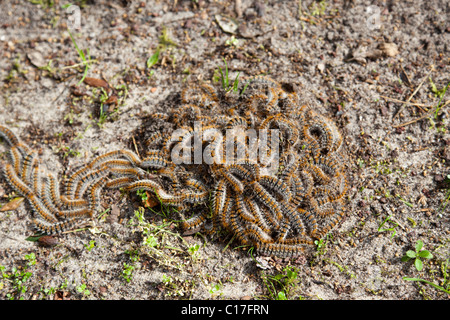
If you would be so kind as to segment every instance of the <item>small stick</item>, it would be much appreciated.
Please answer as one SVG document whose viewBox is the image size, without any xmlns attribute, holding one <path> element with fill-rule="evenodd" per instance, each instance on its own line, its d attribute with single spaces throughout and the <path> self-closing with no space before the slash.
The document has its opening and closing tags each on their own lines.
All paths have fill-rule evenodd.
<svg viewBox="0 0 450 320">
<path fill-rule="evenodd" d="M 134 136 L 132 138 L 136 153 L 137 154 L 139 158 L 141 158 L 138 150 L 136 142 Z"/>
<path fill-rule="evenodd" d="M 402 124 L 392 126 L 395 128 L 400 127 L 402 127 L 411 124 L 426 118 L 430 116 L 435 112 L 437 108 L 432 108 L 434 109 L 424 115 L 420 117 L 410 121 L 406 122 Z M 450 104 L 450 100 L 448 100 L 445 104 L 440 107 L 441 108 L 442 108 Z"/>
<path fill-rule="evenodd" d="M 425 81 L 434 70 L 434 66 L 432 66 L 430 71 L 423 79 L 419 85 L 412 94 L 406 101 L 408 104 L 410 101 L 418 91 L 421 87 Z M 393 120 L 400 114 L 403 109 L 405 104 L 403 104 L 400 108 L 398 112 L 394 115 Z"/>
<path fill-rule="evenodd" d="M 424 104 L 408 102 L 385 96 L 380 95 L 381 98 L 395 102 L 404 104 L 409 105 L 420 107 L 424 107 L 428 108 L 431 106 Z"/>
</svg>

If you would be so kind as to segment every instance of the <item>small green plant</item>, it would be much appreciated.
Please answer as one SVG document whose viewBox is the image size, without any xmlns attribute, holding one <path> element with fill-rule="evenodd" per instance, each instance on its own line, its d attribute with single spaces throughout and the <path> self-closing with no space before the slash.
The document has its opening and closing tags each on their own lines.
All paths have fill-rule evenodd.
<svg viewBox="0 0 450 320">
<path fill-rule="evenodd" d="M 70 156 L 73 157 L 77 157 L 81 156 L 81 153 L 79 151 L 71 149 L 70 147 L 66 146 L 62 148 L 64 151 L 63 157 L 64 159 Z"/>
<path fill-rule="evenodd" d="M 89 243 L 84 245 L 87 250 L 88 251 L 90 252 L 95 246 L 95 240 L 90 240 Z"/>
<path fill-rule="evenodd" d="M 327 3 L 325 0 L 323 0 L 318 2 L 314 2 L 310 5 L 309 9 L 312 16 L 319 16 L 324 15 L 326 9 L 328 4 Z"/>
<path fill-rule="evenodd" d="M 214 297 L 220 296 L 219 297 L 223 295 L 222 288 L 223 286 L 221 282 L 220 282 L 216 284 L 209 290 L 209 293 Z"/>
<path fill-rule="evenodd" d="M 159 241 L 158 240 L 153 234 L 148 234 L 144 239 L 144 245 L 148 246 L 153 248 L 158 246 L 159 245 Z"/>
<path fill-rule="evenodd" d="M 414 264 L 417 270 L 417 271 L 421 271 L 423 268 L 423 263 L 421 259 L 432 259 L 433 255 L 427 250 L 422 250 L 423 246 L 423 242 L 420 240 L 418 240 L 415 246 L 415 251 L 411 250 L 408 250 L 401 260 L 402 262 L 406 262 L 410 260 L 414 259 Z"/>
<path fill-rule="evenodd" d="M 70 109 L 70 112 L 66 115 L 65 115 L 63 119 L 69 123 L 69 124 L 73 124 L 75 116 L 74 113 L 73 109 Z"/>
<path fill-rule="evenodd" d="M 190 247 L 189 247 L 188 251 L 189 251 L 191 255 L 193 255 L 197 253 L 200 247 L 199 244 L 196 244 L 194 245 Z"/>
<path fill-rule="evenodd" d="M 314 243 L 316 245 L 317 255 L 321 255 L 325 253 L 326 251 L 326 245 L 328 241 L 329 234 L 327 234 L 326 239 L 323 238 L 319 240 L 315 240 Z"/>
<path fill-rule="evenodd" d="M 132 263 L 131 264 L 127 263 L 123 263 L 123 267 L 121 275 L 124 280 L 128 283 L 131 282 L 133 276 L 134 270 L 135 272 L 136 267 L 134 264 L 140 259 L 139 250 L 126 250 L 125 253 L 128 254 L 130 259 Z"/>
<path fill-rule="evenodd" d="M 404 277 L 403 280 L 408 281 L 412 281 L 423 282 L 428 284 L 439 290 L 440 290 L 448 294 L 450 294 L 450 286 L 448 286 L 445 288 L 435 284 L 435 283 L 429 281 L 424 279 L 418 278 L 414 278 Z"/>
<path fill-rule="evenodd" d="M 19 54 L 14 61 L 12 67 L 10 71 L 5 79 L 6 81 L 11 82 L 15 81 L 15 80 L 18 76 L 22 74 L 23 75 L 27 73 L 29 71 L 24 70 L 22 67 L 20 63 L 21 57 Z"/>
<path fill-rule="evenodd" d="M 15 267 L 11 268 L 11 272 L 6 272 L 6 268 L 0 265 L 0 270 L 2 278 L 3 279 L 11 284 L 13 291 L 12 293 L 7 293 L 6 296 L 9 300 L 13 300 L 17 299 L 22 300 L 24 299 L 23 294 L 25 294 L 27 290 L 26 282 L 31 278 L 32 272 L 26 271 L 29 269 L 25 268 L 23 270 L 19 270 Z M 35 258 L 33 253 L 33 256 L 28 255 L 28 259 L 26 258 L 24 259 L 30 261 L 27 263 L 27 267 L 35 263 Z"/>
<path fill-rule="evenodd" d="M 445 261 L 441 261 L 441 270 L 443 277 L 443 279 L 440 286 L 430 281 L 419 278 L 414 278 L 404 277 L 403 280 L 407 281 L 411 281 L 422 282 L 430 285 L 435 288 L 448 294 L 450 294 L 450 268 L 449 261 L 450 263 L 450 258 Z"/>
<path fill-rule="evenodd" d="M 77 292 L 78 292 L 87 297 L 88 296 L 91 294 L 89 290 L 87 288 L 86 284 L 82 284 L 76 287 Z"/>
<path fill-rule="evenodd" d="M 135 266 L 134 266 L 130 264 L 124 263 L 123 266 L 122 274 L 121 274 L 123 278 L 124 278 L 127 283 L 131 282 L 133 273 L 134 269 L 135 271 Z"/>
<path fill-rule="evenodd" d="M 409 207 L 411 207 L 411 208 L 415 206 L 411 203 L 405 200 L 399 195 L 397 195 L 397 198 L 402 202 Z"/>
<path fill-rule="evenodd" d="M 219 68 L 221 83 L 222 83 L 222 87 L 228 94 L 231 90 L 232 91 L 236 93 L 238 92 L 239 81 L 239 77 L 240 73 L 239 71 L 232 85 L 230 85 L 230 82 L 228 68 L 227 63 L 225 59 L 223 59 L 223 60 L 225 64 L 225 71 L 223 71 L 221 67 L 217 67 Z M 250 82 L 247 82 L 240 94 L 241 96 L 245 91 Z"/>
<path fill-rule="evenodd" d="M 72 42 L 74 45 L 78 54 L 82 61 L 82 63 L 84 66 L 85 67 L 83 75 L 81 79 L 78 83 L 79 86 L 82 82 L 83 82 L 87 75 L 87 73 L 90 67 L 90 63 L 91 59 L 90 58 L 89 49 L 86 49 L 86 53 L 85 55 L 84 51 L 79 48 L 73 36 L 69 30 L 67 30 L 72 41 Z"/>
<path fill-rule="evenodd" d="M 200 245 L 198 244 L 194 244 L 188 248 L 188 251 L 191 256 L 191 257 L 194 261 L 198 259 L 200 255 L 199 253 Z"/>
<path fill-rule="evenodd" d="M 36 264 L 36 257 L 34 253 L 29 253 L 31 254 L 25 255 L 24 259 L 28 261 L 27 264 L 28 268 L 29 267 Z"/>
<path fill-rule="evenodd" d="M 298 270 L 294 267 L 288 266 L 283 269 L 283 273 L 276 275 L 272 276 L 264 275 L 263 280 L 269 293 L 271 298 L 275 300 L 289 300 L 292 290 L 298 283 Z"/>
<path fill-rule="evenodd" d="M 169 33 L 167 27 L 163 26 L 161 34 L 159 37 L 159 44 L 160 48 L 165 49 L 168 47 L 177 47 L 177 44 L 169 37 Z"/>
<path fill-rule="evenodd" d="M 364 160 L 363 160 L 359 158 L 358 157 L 357 162 L 358 166 L 361 168 L 363 168 L 365 164 Z"/>
<path fill-rule="evenodd" d="M 29 0 L 30 3 L 39 5 L 43 8 L 41 9 L 52 8 L 54 5 L 54 0 Z"/>
<path fill-rule="evenodd" d="M 441 103 L 444 96 L 446 92 L 450 85 L 450 82 L 448 83 L 446 87 L 445 87 L 440 90 L 438 90 L 436 86 L 430 76 L 429 81 L 430 79 L 431 91 L 437 96 L 435 97 L 439 97 L 440 99 L 437 106 L 435 113 L 435 119 L 437 119 L 439 111 L 440 111 L 441 107 Z"/>
<path fill-rule="evenodd" d="M 47 71 L 53 78 L 56 74 L 58 70 L 58 69 L 53 67 L 52 65 L 53 63 L 53 59 L 50 59 L 47 64 L 48 65 L 44 66 L 38 67 L 38 69 Z"/>
<path fill-rule="evenodd" d="M 191 285 L 189 280 L 182 281 L 176 277 L 166 276 L 168 275 L 163 274 L 162 281 L 164 285 L 165 293 L 166 296 L 180 297 L 184 297 L 186 294 L 185 290 L 186 292 L 187 287 Z"/>
<path fill-rule="evenodd" d="M 225 44 L 228 46 L 237 46 L 237 45 L 239 42 L 239 40 L 234 37 L 234 34 L 230 39 L 226 40 Z"/>
<path fill-rule="evenodd" d="M 146 63 L 148 69 L 150 69 L 159 62 L 161 52 L 165 51 L 168 48 L 173 47 L 177 47 L 177 44 L 171 39 L 170 39 L 167 28 L 165 26 L 162 28 L 162 32 L 159 38 L 159 42 L 155 51 L 147 60 Z M 172 64 L 174 67 L 175 63 L 175 56 L 171 56 L 172 60 Z M 154 74 L 154 70 L 150 70 L 149 74 L 149 78 Z"/>
<path fill-rule="evenodd" d="M 392 231 L 391 239 L 396 235 L 396 231 L 395 228 L 398 227 L 399 224 L 395 221 L 391 219 L 392 215 L 390 215 L 379 225 L 378 230 L 378 232 L 381 232 Z M 383 228 L 383 226 L 388 222 L 394 225 L 393 226 L 389 228 Z"/>
<path fill-rule="evenodd" d="M 139 250 L 141 254 L 146 254 L 156 259 L 161 263 L 178 269 L 183 267 L 183 264 L 176 263 L 176 259 L 173 255 L 168 253 L 167 250 L 183 252 L 187 255 L 188 254 L 187 249 L 188 247 L 186 242 L 179 234 L 172 231 L 172 222 L 166 220 L 165 218 L 163 223 L 159 225 L 147 221 L 144 215 L 145 211 L 144 207 L 139 207 L 139 209 L 134 211 L 134 215 L 127 224 L 142 235 L 142 241 L 139 245 Z M 185 251 L 173 245 L 175 238 L 176 239 L 180 240 L 186 247 Z"/>
<path fill-rule="evenodd" d="M 145 190 L 139 189 L 136 192 L 137 196 L 142 200 L 140 201 L 144 203 L 147 202 L 148 198 L 147 192 Z"/>
<path fill-rule="evenodd" d="M 159 60 L 160 50 L 161 49 L 157 48 L 154 54 L 150 56 L 146 63 L 147 64 L 147 68 L 150 69 L 155 65 L 156 65 Z M 150 70 L 149 74 L 149 78 L 154 74 L 154 70 Z"/>
</svg>

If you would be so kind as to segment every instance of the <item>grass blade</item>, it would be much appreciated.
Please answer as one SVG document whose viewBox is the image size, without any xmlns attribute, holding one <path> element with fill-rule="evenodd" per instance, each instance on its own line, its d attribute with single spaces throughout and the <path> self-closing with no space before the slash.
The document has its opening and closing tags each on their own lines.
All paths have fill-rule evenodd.
<svg viewBox="0 0 450 320">
<path fill-rule="evenodd" d="M 449 82 L 442 93 L 440 97 L 440 98 L 437 108 L 436 107 L 435 118 L 437 119 L 438 114 L 440 110 L 440 108 L 441 102 L 447 90 L 450 85 L 450 82 Z"/>
<path fill-rule="evenodd" d="M 450 294 L 450 291 L 445 289 L 444 288 L 429 281 L 423 279 L 417 278 L 412 278 L 404 277 L 403 280 L 410 281 L 414 281 L 423 282 L 428 284 L 439 290 L 440 290 L 448 294 Z"/>
</svg>

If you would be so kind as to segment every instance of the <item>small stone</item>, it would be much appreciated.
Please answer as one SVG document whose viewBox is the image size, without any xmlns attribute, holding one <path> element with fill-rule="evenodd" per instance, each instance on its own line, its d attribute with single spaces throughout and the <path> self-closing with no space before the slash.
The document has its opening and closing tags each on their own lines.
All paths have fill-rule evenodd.
<svg viewBox="0 0 450 320">
<path fill-rule="evenodd" d="M 388 108 L 384 105 L 382 105 L 380 109 L 382 116 L 384 116 L 384 117 L 388 115 Z"/>
<path fill-rule="evenodd" d="M 322 74 L 325 70 L 325 65 L 324 63 L 319 63 L 317 66 L 317 68 Z"/>
<path fill-rule="evenodd" d="M 53 87 L 54 85 L 53 81 L 51 79 L 47 78 L 43 78 L 41 82 L 42 86 L 45 88 L 49 89 Z"/>
<path fill-rule="evenodd" d="M 27 54 L 27 56 L 31 63 L 37 68 L 44 67 L 48 64 L 48 61 L 43 57 L 42 53 L 36 50 L 33 51 Z"/>
<path fill-rule="evenodd" d="M 111 208 L 111 212 L 107 218 L 106 221 L 111 224 L 112 223 L 117 222 L 118 218 L 120 215 L 120 210 L 118 206 L 116 205 L 112 205 Z"/>
</svg>

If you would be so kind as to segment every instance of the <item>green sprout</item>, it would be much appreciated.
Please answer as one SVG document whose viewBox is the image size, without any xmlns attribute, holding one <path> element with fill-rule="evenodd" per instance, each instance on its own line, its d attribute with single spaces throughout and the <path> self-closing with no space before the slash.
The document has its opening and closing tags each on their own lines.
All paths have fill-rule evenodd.
<svg viewBox="0 0 450 320">
<path fill-rule="evenodd" d="M 31 266 L 36 264 L 36 257 L 34 253 L 29 253 L 31 254 L 25 255 L 24 259 L 28 261 L 27 264 L 27 266 Z"/>
<path fill-rule="evenodd" d="M 393 232 L 391 236 L 391 240 L 396 234 L 396 232 L 395 228 L 399 225 L 396 221 L 392 220 L 391 219 L 392 215 L 389 215 L 380 225 L 378 228 L 378 232 L 394 231 Z M 393 224 L 395 226 L 388 228 L 383 228 L 383 226 L 388 222 L 389 222 Z"/>
<path fill-rule="evenodd" d="M 215 284 L 209 291 L 210 294 L 214 297 L 218 296 L 222 296 L 223 294 L 223 292 L 221 292 L 223 286 L 221 282 L 219 280 L 219 283 Z"/>
<path fill-rule="evenodd" d="M 237 39 L 233 36 L 232 35 L 230 39 L 226 40 L 225 44 L 229 46 L 237 46 L 238 42 L 239 43 L 238 39 Z"/>
<path fill-rule="evenodd" d="M 433 255 L 427 250 L 422 250 L 423 244 L 422 240 L 418 240 L 415 247 L 415 251 L 412 250 L 408 250 L 401 260 L 402 262 L 406 262 L 410 260 L 414 259 L 414 264 L 417 270 L 417 271 L 421 271 L 423 268 L 423 263 L 421 259 L 432 259 Z"/>
<path fill-rule="evenodd" d="M 429 78 L 431 86 L 431 90 L 436 96 L 440 98 L 440 99 L 435 112 L 435 119 L 437 119 L 438 114 L 441 108 L 441 103 L 444 96 L 446 92 L 450 85 L 450 82 L 448 83 L 446 87 L 445 87 L 440 90 L 438 90 L 431 78 Z"/>
<path fill-rule="evenodd" d="M 230 82 L 228 68 L 227 63 L 225 59 L 223 59 L 223 60 L 225 64 L 225 71 L 223 71 L 221 67 L 219 67 L 220 77 L 222 85 L 222 87 L 228 94 L 231 90 L 232 91 L 236 93 L 238 92 L 239 78 L 240 73 L 239 71 L 232 85 L 230 85 Z M 241 96 L 245 91 L 250 82 L 247 82 L 244 87 L 240 94 Z"/>
<path fill-rule="evenodd" d="M 189 251 L 191 255 L 193 255 L 198 251 L 200 247 L 199 244 L 196 244 L 188 248 L 188 252 Z"/>
<path fill-rule="evenodd" d="M 290 296 L 291 290 L 295 288 L 298 281 L 298 270 L 294 267 L 288 266 L 283 269 L 283 273 L 277 275 L 271 276 L 266 275 L 262 278 L 269 292 L 272 299 L 277 300 L 288 300 Z M 278 290 L 279 287 L 282 290 Z"/>
<path fill-rule="evenodd" d="M 76 289 L 77 291 L 85 296 L 89 296 L 91 293 L 86 287 L 87 287 L 86 284 L 82 284 L 76 287 Z"/>
<path fill-rule="evenodd" d="M 90 65 L 89 62 L 91 62 L 89 51 L 89 49 L 86 49 L 86 53 L 85 55 L 84 51 L 79 48 L 74 38 L 69 30 L 67 30 L 72 41 L 72 42 L 74 45 L 82 61 L 82 63 L 85 67 L 85 69 L 82 77 L 78 84 L 79 85 L 83 82 L 87 75 L 88 70 Z"/>
<path fill-rule="evenodd" d="M 403 280 L 409 281 L 413 281 L 422 282 L 426 283 L 432 286 L 437 289 L 442 291 L 448 294 L 450 294 L 450 292 L 449 288 L 446 289 L 429 281 L 419 278 L 412 278 L 404 277 Z"/>
<path fill-rule="evenodd" d="M 158 63 L 159 59 L 160 50 L 161 49 L 157 48 L 155 53 L 149 57 L 149 58 L 146 63 L 147 64 L 147 68 L 150 69 L 155 65 Z M 150 70 L 149 77 L 150 77 L 154 74 L 154 70 Z"/>
<path fill-rule="evenodd" d="M 148 200 L 148 196 L 145 190 L 141 189 L 138 189 L 136 192 L 137 196 L 141 198 L 142 202 L 144 202 L 144 203 Z"/>
<path fill-rule="evenodd" d="M 95 240 L 90 240 L 89 243 L 84 245 L 87 250 L 88 251 L 90 252 L 95 246 Z"/>
<path fill-rule="evenodd" d="M 127 283 L 131 282 L 133 272 L 135 268 L 134 266 L 126 263 L 123 264 L 122 276 L 126 281 Z"/>
</svg>

